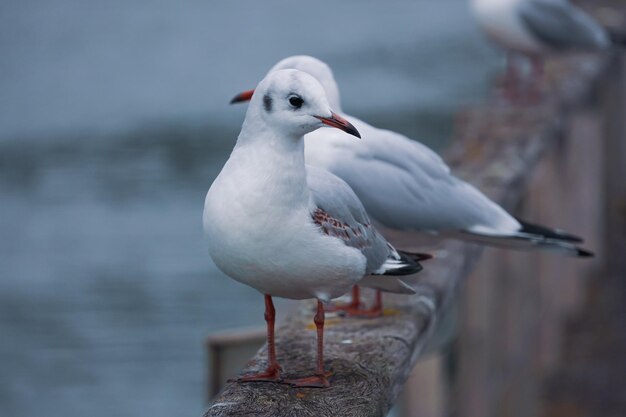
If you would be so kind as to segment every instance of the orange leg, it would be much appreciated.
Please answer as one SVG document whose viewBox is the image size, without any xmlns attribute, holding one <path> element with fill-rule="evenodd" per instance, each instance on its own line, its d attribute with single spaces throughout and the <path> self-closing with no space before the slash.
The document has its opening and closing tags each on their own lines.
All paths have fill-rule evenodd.
<svg viewBox="0 0 626 417">
<path fill-rule="evenodd" d="M 333 305 L 326 307 L 326 311 L 332 312 L 341 311 L 347 312 L 349 316 L 353 312 L 359 311 L 358 310 L 361 305 L 360 298 L 360 288 L 355 284 L 352 288 L 352 295 L 350 303 L 341 305 Z"/>
<path fill-rule="evenodd" d="M 532 70 L 531 77 L 532 81 L 536 83 L 540 83 L 543 79 L 544 75 L 544 62 L 542 58 L 540 57 L 532 57 L 531 60 Z"/>
<path fill-rule="evenodd" d="M 355 285 L 352 289 L 352 301 L 346 305 L 333 306 L 327 311 L 339 311 L 344 312 L 347 317 L 377 317 L 382 316 L 382 294 L 380 290 L 376 290 L 376 294 L 375 303 L 373 307 L 369 309 L 363 309 L 360 299 L 360 288 Z"/>
<path fill-rule="evenodd" d="M 280 382 L 281 378 L 280 374 L 281 368 L 276 359 L 275 344 L 274 332 L 275 322 L 275 310 L 271 295 L 265 295 L 265 318 L 267 325 L 268 365 L 265 372 L 239 377 L 236 382 Z"/>
<path fill-rule="evenodd" d="M 358 309 L 359 308 L 361 304 L 360 297 L 360 290 L 359 286 L 355 285 L 354 285 L 352 289 L 352 300 L 350 304 L 350 307 L 354 309 Z"/>
<path fill-rule="evenodd" d="M 536 104 L 541 101 L 543 94 L 544 63 L 540 56 L 525 56 L 530 64 L 530 70 L 529 74 L 520 72 L 518 67 L 515 62 L 518 57 L 510 53 L 507 56 L 507 67 L 502 79 L 501 87 L 505 99 L 509 104 L 528 105 Z"/>
<path fill-rule="evenodd" d="M 382 296 L 382 291 L 376 290 L 375 298 L 375 302 L 373 306 L 369 309 L 364 309 L 358 310 L 352 313 L 348 314 L 355 317 L 362 317 L 367 318 L 380 317 L 383 315 Z"/>
<path fill-rule="evenodd" d="M 542 100 L 544 93 L 543 89 L 544 83 L 544 63 L 541 57 L 534 56 L 530 58 L 531 66 L 531 71 L 528 90 L 527 95 L 527 100 L 529 104 L 536 104 Z"/>
<path fill-rule="evenodd" d="M 509 53 L 506 57 L 506 69 L 504 74 L 502 77 L 502 89 L 505 99 L 510 103 L 514 103 L 519 100 L 521 85 L 523 80 L 520 77 L 518 69 L 515 60 L 515 56 Z"/>
<path fill-rule="evenodd" d="M 304 387 L 325 388 L 330 386 L 327 376 L 324 369 L 323 344 L 324 323 L 325 319 L 324 307 L 321 301 L 317 300 L 317 311 L 314 317 L 314 322 L 317 329 L 317 366 L 315 375 L 297 379 L 287 380 L 283 381 L 295 387 Z"/>
</svg>

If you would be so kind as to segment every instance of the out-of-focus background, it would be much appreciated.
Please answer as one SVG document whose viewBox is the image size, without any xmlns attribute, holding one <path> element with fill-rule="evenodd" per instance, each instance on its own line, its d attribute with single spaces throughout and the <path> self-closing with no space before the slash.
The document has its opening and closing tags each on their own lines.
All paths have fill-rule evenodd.
<svg viewBox="0 0 626 417">
<path fill-rule="evenodd" d="M 453 115 L 461 106 L 483 99 L 489 79 L 500 64 L 500 55 L 488 46 L 470 18 L 465 0 L 318 1 L 312 3 L 275 1 L 185 1 L 3 0 L 0 11 L 0 416 L 24 417 L 44 413 L 50 417 L 200 415 L 205 403 L 205 373 L 204 338 L 215 330 L 262 324 L 262 299 L 258 293 L 223 276 L 210 261 L 203 241 L 200 218 L 205 193 L 233 147 L 246 107 L 227 105 L 232 95 L 254 86 L 276 61 L 294 54 L 312 54 L 331 64 L 343 94 L 343 108 L 351 114 L 422 140 L 437 149 L 445 145 L 452 129 Z"/>
</svg>

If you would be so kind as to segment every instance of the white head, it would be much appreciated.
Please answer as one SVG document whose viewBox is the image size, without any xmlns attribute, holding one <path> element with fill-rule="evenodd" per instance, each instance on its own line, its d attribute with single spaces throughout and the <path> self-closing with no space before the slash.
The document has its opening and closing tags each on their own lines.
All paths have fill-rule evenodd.
<svg viewBox="0 0 626 417">
<path fill-rule="evenodd" d="M 249 125 L 262 121 L 264 125 L 287 136 L 298 138 L 325 125 L 335 127 L 360 138 L 358 131 L 344 119 L 333 113 L 322 85 L 312 76 L 302 71 L 291 69 L 284 69 L 270 72 L 259 84 L 252 95 L 246 117 L 245 128 Z M 259 130 L 262 126 L 254 126 L 253 129 Z"/>
<path fill-rule="evenodd" d="M 337 112 L 341 112 L 340 97 L 339 90 L 331 69 L 326 63 L 316 58 L 305 55 L 297 55 L 283 59 L 273 66 L 269 72 L 285 69 L 295 69 L 306 72 L 318 80 L 325 90 L 328 101 L 332 108 Z"/>
<path fill-rule="evenodd" d="M 275 71 L 286 69 L 296 69 L 308 73 L 318 80 L 322 86 L 325 92 L 329 103 L 332 109 L 337 112 L 341 113 L 340 97 L 338 88 L 331 69 L 327 64 L 316 58 L 304 55 L 298 55 L 286 58 L 280 61 L 270 69 L 269 74 Z M 236 96 L 232 99 L 231 104 L 249 100 L 254 90 L 248 90 Z"/>
</svg>

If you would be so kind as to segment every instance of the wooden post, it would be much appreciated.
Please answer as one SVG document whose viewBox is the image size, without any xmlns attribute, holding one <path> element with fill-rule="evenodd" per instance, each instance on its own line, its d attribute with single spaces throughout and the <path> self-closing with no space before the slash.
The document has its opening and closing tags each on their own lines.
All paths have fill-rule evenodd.
<svg viewBox="0 0 626 417">
<path fill-rule="evenodd" d="M 603 92 L 604 102 L 605 128 L 605 166 L 604 176 L 605 210 L 604 215 L 607 247 L 606 252 L 608 271 L 626 271 L 626 239 L 623 238 L 626 232 L 626 124 L 624 120 L 626 116 L 626 77 L 624 73 L 626 66 L 626 57 L 623 55 L 615 57 L 615 65 L 611 75 L 611 82 L 605 84 Z"/>
</svg>

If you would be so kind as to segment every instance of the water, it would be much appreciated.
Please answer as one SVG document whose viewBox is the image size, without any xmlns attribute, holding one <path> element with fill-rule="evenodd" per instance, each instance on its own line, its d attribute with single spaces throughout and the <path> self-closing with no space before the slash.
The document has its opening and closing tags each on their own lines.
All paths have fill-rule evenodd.
<svg viewBox="0 0 626 417">
<path fill-rule="evenodd" d="M 315 4 L 272 1 L 209 2 L 191 1 L 3 1 L 0 10 L 0 260 L 0 416 L 27 417 L 44 412 L 50 416 L 199 415 L 203 407 L 204 371 L 203 340 L 210 331 L 262 323 L 262 300 L 258 293 L 223 276 L 208 259 L 199 226 L 204 194 L 231 150 L 245 108 L 225 105 L 236 92 L 252 87 L 279 58 L 307 52 L 332 64 L 344 96 L 344 108 L 359 116 L 441 147 L 449 135 L 453 113 L 460 105 L 481 99 L 488 75 L 497 65 L 497 55 L 486 46 L 468 18 L 464 0 L 367 2 L 318 0 Z"/>
</svg>

